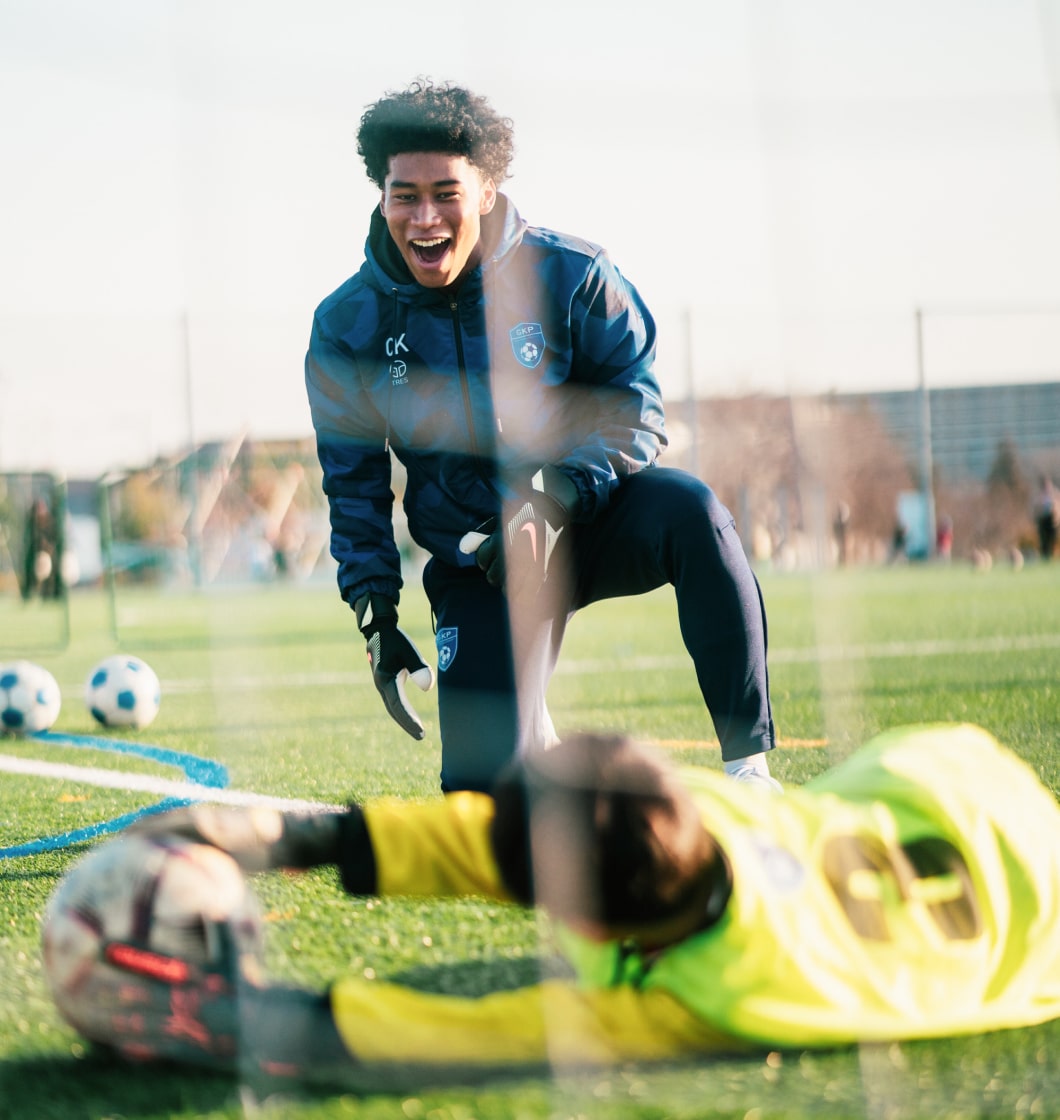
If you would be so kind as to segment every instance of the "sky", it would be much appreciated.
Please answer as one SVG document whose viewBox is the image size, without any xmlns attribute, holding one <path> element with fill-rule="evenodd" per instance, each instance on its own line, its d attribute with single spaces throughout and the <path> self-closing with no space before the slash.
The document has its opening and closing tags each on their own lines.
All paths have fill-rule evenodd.
<svg viewBox="0 0 1060 1120">
<path fill-rule="evenodd" d="M 369 214 L 377 199 L 355 153 L 356 124 L 368 103 L 420 76 L 455 81 L 483 94 L 516 125 L 516 158 L 505 190 L 527 220 L 603 244 L 659 320 L 659 378 L 667 398 L 767 392 L 820 392 L 1060 380 L 1060 0 L 540 0 L 523 5 L 407 0 L 399 5 L 331 0 L 0 0 L 0 470 L 50 470 L 77 478 L 140 464 L 205 439 L 310 435 L 302 365 L 314 307 L 359 267 Z"/>
</svg>

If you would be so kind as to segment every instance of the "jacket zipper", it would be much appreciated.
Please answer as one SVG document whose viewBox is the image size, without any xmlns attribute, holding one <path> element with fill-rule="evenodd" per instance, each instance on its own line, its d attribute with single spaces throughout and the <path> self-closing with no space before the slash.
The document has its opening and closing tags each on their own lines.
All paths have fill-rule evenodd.
<svg viewBox="0 0 1060 1120">
<path fill-rule="evenodd" d="M 385 423 L 384 449 L 388 454 L 390 450 L 391 420 L 391 414 L 393 398 L 393 372 L 391 369 L 388 387 Z M 399 320 L 400 301 L 397 287 L 392 287 L 392 313 L 394 336 L 396 338 L 400 337 Z"/>
<path fill-rule="evenodd" d="M 469 435 L 469 448 L 472 455 L 476 473 L 487 489 L 499 499 L 501 497 L 496 483 L 489 475 L 483 464 L 483 458 L 480 453 L 477 439 L 471 400 L 470 384 L 467 373 L 459 315 L 459 302 L 453 297 L 449 302 L 452 319 L 457 356 L 458 369 Z"/>
<path fill-rule="evenodd" d="M 480 460 L 472 410 L 470 387 L 466 367 L 459 316 L 459 305 L 457 299 L 450 299 L 449 304 L 453 326 L 458 365 L 458 370 L 469 434 L 469 441 L 470 449 L 476 462 Z"/>
</svg>

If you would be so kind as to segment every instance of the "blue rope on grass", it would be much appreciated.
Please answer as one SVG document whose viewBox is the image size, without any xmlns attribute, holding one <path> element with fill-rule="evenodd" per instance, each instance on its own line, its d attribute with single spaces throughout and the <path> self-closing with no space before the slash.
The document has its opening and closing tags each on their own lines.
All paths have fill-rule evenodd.
<svg viewBox="0 0 1060 1120">
<path fill-rule="evenodd" d="M 191 783 L 221 790 L 228 785 L 229 777 L 227 769 L 223 764 L 193 755 L 149 745 L 89 735 L 71 735 L 49 732 L 42 732 L 31 737 L 52 745 L 125 754 L 180 769 Z M 56 850 L 120 831 L 137 819 L 189 804 L 191 800 L 171 797 L 144 808 L 86 827 L 0 849 L 0 860 Z"/>
</svg>

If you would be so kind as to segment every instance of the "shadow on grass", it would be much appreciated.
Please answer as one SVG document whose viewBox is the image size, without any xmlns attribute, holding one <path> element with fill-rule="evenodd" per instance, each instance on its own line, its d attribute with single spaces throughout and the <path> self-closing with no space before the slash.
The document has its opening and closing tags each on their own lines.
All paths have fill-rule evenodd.
<svg viewBox="0 0 1060 1120">
<path fill-rule="evenodd" d="M 226 1073 L 164 1063 L 133 1065 L 98 1047 L 76 1044 L 50 1056 L 37 1052 L 0 1063 L 0 1120 L 96 1120 L 107 1115 L 136 1120 L 175 1115 L 241 1119 L 265 1106 L 276 1116 L 316 1115 L 316 1106 L 343 1097 L 376 1098 L 369 1115 L 404 1120 L 403 1102 L 420 1097 L 419 1115 L 462 1115 L 468 1112 L 485 1120 L 520 1115 L 529 1119 L 563 1114 L 592 1116 L 596 1120 L 654 1120 L 663 1115 L 682 1120 L 746 1116 L 751 1108 L 764 1117 L 842 1118 L 884 1116 L 899 1120 L 937 1116 L 965 1120 L 1023 1115 L 1058 1116 L 1060 1069 L 1052 1059 L 1060 1042 L 1060 1020 L 1034 1027 L 954 1039 L 869 1045 L 834 1050 L 705 1055 L 693 1060 L 562 1071 L 539 1066 L 514 1068 L 416 1064 L 358 1066 L 353 1061 L 310 1078 L 274 1078 L 252 1067 Z M 547 957 L 410 967 L 392 979 L 415 989 L 467 996 L 529 984 L 563 972 L 563 962 Z"/>
<path fill-rule="evenodd" d="M 34 870 L 23 866 L 13 867 L 0 861 L 0 882 L 9 882 L 13 883 L 45 880 L 57 885 L 61 875 L 53 869 Z M 87 846 L 83 845 L 71 845 L 69 849 L 79 855 L 79 849 Z"/>
<path fill-rule="evenodd" d="M 130 1065 L 103 1049 L 86 1048 L 85 1057 L 36 1057 L 0 1063 L 0 1120 L 95 1120 L 100 1116 L 117 1115 L 130 1118 L 214 1112 L 239 1103 L 239 1086 L 234 1076 L 176 1067 L 149 1065 Z"/>
<path fill-rule="evenodd" d="M 1052 1063 L 1060 1022 L 1036 1028 L 934 1042 L 878 1044 L 834 1051 L 705 1056 L 693 1061 L 562 1072 L 545 1068 L 481 1069 L 403 1065 L 343 1068 L 318 1081 L 269 1078 L 259 1072 L 221 1073 L 162 1064 L 130 1065 L 101 1050 L 88 1048 L 84 1056 L 33 1057 L 0 1063 L 0 1120 L 96 1120 L 107 1115 L 137 1120 L 173 1115 L 239 1119 L 263 1109 L 276 1116 L 316 1115 L 315 1106 L 347 1097 L 340 1114 L 361 1114 L 348 1098 L 364 1099 L 365 1116 L 403 1118 L 412 1115 L 473 1115 L 484 1118 L 591 1116 L 596 1120 L 709 1120 L 743 1117 L 814 1117 L 832 1120 L 886 1116 L 897 1120 L 1010 1118 L 1017 1115 L 1058 1116 L 1060 1073 Z M 404 1108 L 410 1097 L 418 1098 L 415 1113 Z"/>
<path fill-rule="evenodd" d="M 420 1097 L 425 1107 L 440 1107 L 439 1115 L 450 1115 L 447 1105 L 476 1103 L 484 1117 L 554 1117 L 558 1100 L 567 1099 L 573 1114 L 604 1118 L 658 1117 L 657 1109 L 630 1100 L 600 1101 L 599 1086 L 619 1082 L 649 1084 L 681 1099 L 696 1098 L 700 1103 L 676 1109 L 674 1115 L 687 1118 L 744 1116 L 746 1103 L 736 1112 L 702 1110 L 703 1079 L 714 1071 L 731 1082 L 734 1069 L 756 1079 L 764 1055 L 654 1063 L 645 1069 L 636 1066 L 553 1069 L 544 1064 L 508 1068 L 398 1063 L 360 1067 L 353 1064 L 308 1078 L 276 1078 L 255 1070 L 218 1072 L 164 1063 L 129 1064 L 102 1048 L 88 1048 L 83 1057 L 32 1058 L 0 1064 L 0 1120 L 96 1120 L 111 1116 L 137 1120 L 168 1116 L 244 1117 L 265 1109 L 270 1116 L 298 1115 L 297 1106 L 312 1108 L 340 1098 L 374 1099 L 371 1116 L 412 1116 L 402 1106 L 409 1097 Z"/>
<path fill-rule="evenodd" d="M 341 1097 L 393 1097 L 393 1102 L 379 1102 L 380 1115 L 400 1116 L 401 1101 L 411 1095 L 445 1098 L 492 1095 L 503 1101 L 510 1096 L 529 1106 L 526 1116 L 548 1115 L 547 1102 L 557 1091 L 557 1073 L 544 1064 L 515 1067 L 401 1062 L 359 1066 L 352 1060 L 309 1076 L 273 1077 L 246 1061 L 238 1071 L 218 1071 L 166 1062 L 131 1064 L 103 1046 L 77 1041 L 54 1056 L 37 1053 L 0 1062 L 0 1120 L 96 1120 L 107 1115 L 136 1120 L 172 1115 L 242 1117 L 267 1104 L 284 1116 L 284 1102 L 312 1105 Z M 412 967 L 392 979 L 414 989 L 473 998 L 488 992 L 519 987 L 568 973 L 566 964 L 558 959 L 533 957 L 514 961 L 470 961 L 455 965 Z M 566 1092 L 592 1094 L 583 1085 L 605 1075 L 599 1068 L 565 1070 L 560 1078 Z M 652 1065 L 653 1073 L 687 1073 L 703 1064 Z M 509 1115 L 499 1103 L 500 1115 Z"/>
</svg>

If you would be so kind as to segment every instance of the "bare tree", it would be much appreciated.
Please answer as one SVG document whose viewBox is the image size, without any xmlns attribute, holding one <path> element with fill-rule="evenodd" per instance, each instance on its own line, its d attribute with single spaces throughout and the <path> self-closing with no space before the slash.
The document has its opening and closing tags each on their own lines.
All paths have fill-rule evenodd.
<svg viewBox="0 0 1060 1120">
<path fill-rule="evenodd" d="M 836 558 L 834 532 L 837 511 L 844 509 L 848 515 L 844 521 L 848 553 L 852 561 L 874 560 L 883 555 L 894 525 L 897 494 L 912 487 L 910 468 L 874 412 L 866 406 L 853 410 L 828 397 L 752 397 L 700 400 L 695 409 L 697 470 L 733 512 L 746 545 L 758 558 L 788 556 L 800 563 L 830 563 Z"/>
</svg>

